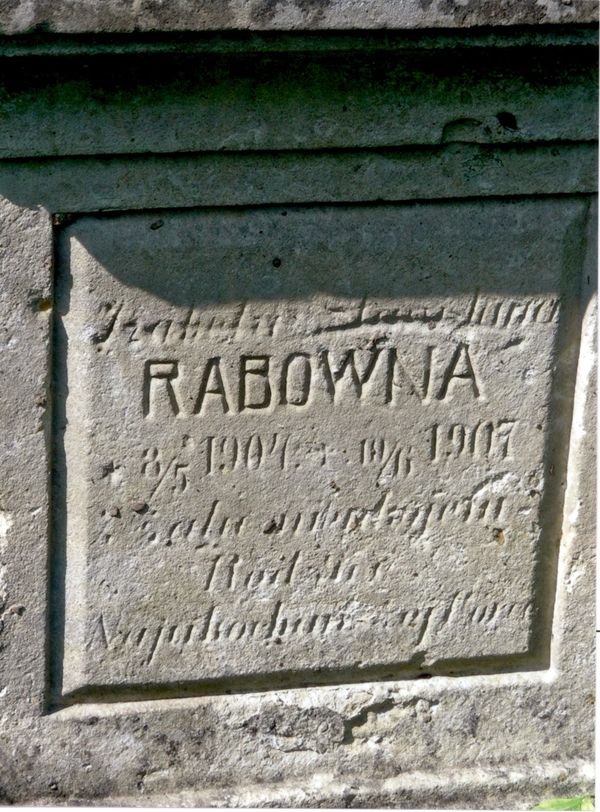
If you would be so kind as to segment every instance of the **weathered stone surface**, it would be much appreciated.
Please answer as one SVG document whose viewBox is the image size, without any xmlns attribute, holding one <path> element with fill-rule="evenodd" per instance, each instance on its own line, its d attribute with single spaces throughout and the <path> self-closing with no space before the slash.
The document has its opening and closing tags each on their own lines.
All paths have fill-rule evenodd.
<svg viewBox="0 0 600 812">
<path fill-rule="evenodd" d="M 597 20 L 597 4 L 592 0 L 460 0 L 211 0 L 201 3 L 184 0 L 169 2 L 154 1 L 133 3 L 128 0 L 34 0 L 14 2 L 4 0 L 0 5 L 0 30 L 8 35 L 40 30 L 65 33 L 103 32 L 202 31 L 230 29 L 265 30 L 380 29 L 452 28 L 456 27 L 532 25 L 564 23 L 589 23 Z"/>
<path fill-rule="evenodd" d="M 588 35 L 538 27 L 536 45 L 480 32 L 460 43 L 447 34 L 392 44 L 380 34 L 322 37 L 315 51 L 291 34 L 258 43 L 205 39 L 198 53 L 151 52 L 165 41 L 124 39 L 93 41 L 107 53 L 82 54 L 89 41 L 44 35 L 23 45 L 27 57 L 1 56 L 0 129 L 0 371 L 0 801 L 11 803 L 527 808 L 543 798 L 588 792 L 592 781 L 594 465 L 595 363 L 595 59 Z M 523 22 L 557 20 L 558 4 L 462 4 L 463 18 L 446 3 L 423 4 L 423 21 L 443 12 L 467 27 L 493 10 Z M 67 11 L 50 4 L 30 8 L 22 30 Z M 141 6 L 138 14 L 167 30 L 167 6 Z M 297 3 L 321 26 L 337 8 Z M 71 6 L 74 14 L 110 14 L 111 4 Z M 291 5 L 271 3 L 274 25 L 290 17 Z M 17 38 L 0 42 L 0 55 L 19 51 Z M 583 6 L 574 2 L 559 13 L 579 15 Z"/>
<path fill-rule="evenodd" d="M 586 47 L 499 49 L 484 47 L 467 51 L 424 48 L 411 55 L 392 52 L 330 54 L 324 42 L 319 53 L 276 53 L 253 55 L 159 56 L 95 56 L 82 61 L 64 58 L 7 59 L 0 105 L 0 158 L 202 152 L 250 153 L 276 151 L 275 166 L 282 151 L 385 149 L 420 145 L 431 147 L 458 143 L 511 145 L 595 141 L 596 133 L 597 48 L 587 41 Z"/>
<path fill-rule="evenodd" d="M 381 207 L 266 209 L 86 218 L 65 230 L 58 280 L 60 324 L 55 410 L 65 418 L 64 453 L 58 441 L 55 503 L 66 515 L 67 586 L 63 692 L 94 685 L 120 686 L 251 679 L 328 680 L 337 670 L 352 678 L 397 667 L 480 670 L 486 657 L 496 664 L 535 652 L 547 658 L 549 640 L 532 639 L 543 608 L 536 593 L 536 560 L 553 554 L 548 536 L 560 515 L 543 504 L 550 437 L 558 435 L 551 392 L 573 373 L 557 356 L 569 331 L 578 273 L 564 254 L 584 226 L 587 203 L 578 200 L 399 205 Z M 526 253 L 528 271 L 515 284 Z"/>
</svg>

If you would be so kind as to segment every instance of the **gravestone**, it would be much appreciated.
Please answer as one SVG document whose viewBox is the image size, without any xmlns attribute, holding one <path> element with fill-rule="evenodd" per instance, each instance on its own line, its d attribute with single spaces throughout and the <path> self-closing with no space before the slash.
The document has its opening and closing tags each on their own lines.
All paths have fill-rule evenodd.
<svg viewBox="0 0 600 812">
<path fill-rule="evenodd" d="M 232 2 L 199 8 L 186 3 L 133 5 L 115 2 L 1 8 L 0 189 L 2 432 L 0 515 L 0 796 L 3 803 L 257 806 L 528 807 L 547 797 L 589 793 L 592 781 L 594 456 L 595 288 L 595 3 L 548 3 Z"/>
</svg>

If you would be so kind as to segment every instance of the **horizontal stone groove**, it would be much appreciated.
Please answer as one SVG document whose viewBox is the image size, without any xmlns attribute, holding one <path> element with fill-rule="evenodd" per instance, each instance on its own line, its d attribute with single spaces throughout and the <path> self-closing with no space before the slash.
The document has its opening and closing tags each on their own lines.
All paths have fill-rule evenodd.
<svg viewBox="0 0 600 812">
<path fill-rule="evenodd" d="M 50 212 L 63 212 L 190 207 L 201 205 L 291 205 L 315 202 L 342 203 L 405 200 L 581 193 L 592 192 L 596 189 L 596 148 L 594 143 L 488 146 L 461 143 L 415 149 L 300 151 L 116 156 L 109 159 L 95 156 L 0 162 L 0 195 L 26 206 L 42 205 Z M 40 172 L 44 177 L 43 188 L 39 183 Z"/>
<path fill-rule="evenodd" d="M 467 30 L 430 32 L 426 31 L 366 31 L 355 33 L 351 31 L 303 32 L 261 32 L 239 31 L 203 33 L 199 32 L 114 34 L 85 34 L 62 36 L 56 34 L 34 35 L 0 36 L 0 57 L 15 58 L 33 56 L 93 55 L 100 54 L 220 53 L 299 52 L 388 51 L 460 49 L 537 47 L 541 48 L 584 47 L 597 48 L 597 26 L 588 24 L 544 27 L 523 26 L 507 29 L 479 28 L 474 31 Z"/>
<path fill-rule="evenodd" d="M 438 663 L 424 671 L 419 669 L 418 664 L 392 667 L 388 666 L 374 667 L 360 670 L 346 669 L 329 673 L 301 672 L 291 671 L 275 675 L 271 673 L 243 679 L 228 679 L 155 685 L 150 684 L 119 686 L 90 685 L 66 695 L 50 697 L 47 709 L 47 713 L 55 713 L 67 707 L 92 703 L 124 703 L 140 701 L 153 701 L 235 694 L 259 693 L 298 688 L 367 683 L 374 680 L 381 682 L 411 681 L 418 683 L 437 676 L 453 679 L 468 677 L 492 677 L 504 674 L 528 674 L 539 672 L 541 680 L 548 670 L 548 652 L 539 652 L 534 655 L 529 654 L 495 657 L 472 658 L 468 661 L 457 660 Z"/>
</svg>

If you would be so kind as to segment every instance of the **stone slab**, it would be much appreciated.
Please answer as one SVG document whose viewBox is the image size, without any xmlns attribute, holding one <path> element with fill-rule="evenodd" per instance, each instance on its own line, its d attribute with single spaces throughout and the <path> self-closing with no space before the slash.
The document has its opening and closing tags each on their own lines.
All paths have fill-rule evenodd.
<svg viewBox="0 0 600 812">
<path fill-rule="evenodd" d="M 159 1 L 132 3 L 127 0 L 58 0 L 42 0 L 11 2 L 4 0 L 0 6 L 0 32 L 11 35 L 41 30 L 60 33 L 128 33 L 164 31 L 269 30 L 415 29 L 589 23 L 597 22 L 597 4 L 592 0 L 467 0 L 214 0 L 200 4 L 187 0 L 165 3 Z"/>
<path fill-rule="evenodd" d="M 594 62 L 572 33 L 567 47 L 456 47 L 434 53 L 383 50 L 207 55 L 24 57 L 1 58 L 5 159 L 0 162 L 0 426 L 0 798 L 3 803 L 64 804 L 529 808 L 544 798 L 590 792 L 593 779 L 593 604 L 595 352 Z M 338 125 L 343 105 L 354 99 L 353 120 Z M 235 149 L 222 143 L 228 116 Z"/>
<path fill-rule="evenodd" d="M 511 663 L 531 650 L 536 617 L 543 614 L 536 591 L 536 560 L 553 556 L 542 526 L 556 522 L 547 508 L 541 516 L 550 435 L 555 437 L 549 371 L 558 364 L 561 291 L 563 331 L 567 332 L 573 272 L 564 259 L 566 232 L 580 228 L 587 206 L 577 199 L 570 204 L 541 202 L 255 210 L 85 218 L 66 230 L 65 263 L 57 282 L 61 319 L 55 352 L 55 411 L 66 419 L 65 439 L 58 438 L 55 503 L 59 519 L 55 538 L 66 537 L 64 693 L 91 685 L 116 686 L 270 679 L 293 672 L 313 681 L 353 669 L 352 678 L 405 665 L 469 670 L 470 660 Z M 527 251 L 528 275 L 514 284 Z M 550 220 L 562 223 L 550 236 L 544 223 Z M 470 222 L 468 242 L 459 224 Z"/>
</svg>

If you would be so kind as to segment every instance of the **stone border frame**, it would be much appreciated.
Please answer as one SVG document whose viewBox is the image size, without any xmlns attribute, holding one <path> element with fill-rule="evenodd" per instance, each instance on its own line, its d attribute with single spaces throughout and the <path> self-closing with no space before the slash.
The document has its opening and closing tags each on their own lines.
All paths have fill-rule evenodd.
<svg viewBox="0 0 600 812">
<path fill-rule="evenodd" d="M 157 803 L 307 805 L 325 798 L 329 804 L 425 806 L 510 805 L 512 798 L 579 792 L 590 786 L 592 771 L 583 754 L 590 752 L 594 631 L 592 627 L 593 573 L 590 559 L 594 535 L 593 441 L 595 331 L 593 217 L 582 286 L 585 311 L 577 373 L 555 603 L 550 667 L 543 671 L 332 686 L 269 692 L 220 696 L 77 705 L 47 714 L 48 598 L 48 552 L 45 542 L 51 510 L 48 484 L 51 438 L 51 331 L 54 231 L 73 213 L 109 208 L 160 208 L 166 205 L 218 205 L 221 187 L 202 156 L 155 156 L 111 159 L 65 157 L 0 164 L 0 253 L 4 275 L 0 301 L 0 342 L 5 385 L 0 407 L 3 422 L 0 506 L 0 585 L 9 596 L 2 610 L 0 712 L 8 741 L 21 735 L 20 743 L 2 757 L 0 784 L 10 788 L 17 774 L 23 797 L 59 798 L 73 784 L 85 800 Z M 423 186 L 432 180 L 431 199 L 441 199 L 468 158 L 490 158 L 457 195 L 485 197 L 500 179 L 504 195 L 591 193 L 594 187 L 592 146 L 584 143 L 492 147 L 452 143 L 429 154 L 431 176 L 422 174 L 420 149 L 400 150 L 391 156 L 375 151 L 361 193 L 367 201 L 386 177 L 399 199 L 417 199 Z M 291 758 L 285 739 L 252 727 L 251 721 L 269 714 L 278 721 L 317 717 L 319 723 L 301 745 L 301 757 L 285 785 L 278 778 Z M 458 739 L 464 752 L 453 751 L 453 763 L 437 763 L 418 746 L 399 760 L 385 740 L 376 757 L 364 734 L 399 726 L 406 741 L 426 740 L 433 752 Z M 254 182 L 246 204 L 260 198 L 261 173 L 269 172 L 269 154 L 219 157 L 226 177 L 236 163 Z M 206 789 L 172 793 L 176 781 L 193 786 L 199 763 L 192 745 L 201 730 L 221 756 L 221 763 L 200 762 L 206 771 Z M 316 192 L 290 169 L 281 172 L 282 203 L 307 200 Z M 352 178 L 332 160 L 328 175 L 322 168 L 329 156 L 314 155 L 313 180 L 337 177 L 339 195 L 348 194 Z M 154 719 L 182 749 L 189 763 L 176 763 L 167 779 L 159 765 L 169 764 L 164 741 L 152 733 Z M 249 779 L 232 788 L 229 778 L 243 752 Z M 506 738 L 500 743 L 485 733 L 489 721 L 506 726 Z M 79 753 L 91 748 L 100 767 L 88 774 Z M 499 180 L 493 155 L 510 156 L 509 169 Z M 173 186 L 158 179 L 172 179 L 174 164 L 182 180 L 173 198 Z M 86 209 L 90 170 L 98 179 Z M 380 762 L 394 764 L 395 778 L 388 777 Z M 123 735 L 135 743 L 128 751 L 120 750 Z M 562 752 L 558 740 L 572 742 L 571 753 Z M 44 190 L 36 179 L 41 166 L 45 173 Z M 522 170 L 538 161 L 540 166 L 523 177 Z M 574 695 L 582 699 L 575 707 L 568 698 Z"/>
<path fill-rule="evenodd" d="M 555 478 L 548 477 L 541 510 L 549 518 L 543 522 L 539 545 L 542 561 L 537 567 L 537 609 L 533 625 L 531 646 L 526 653 L 449 660 L 428 668 L 406 665 L 373 666 L 357 676 L 345 671 L 319 675 L 302 671 L 284 681 L 274 673 L 259 679 L 255 678 L 216 680 L 215 686 L 192 682 L 136 687 L 95 686 L 78 690 L 73 695 L 61 691 L 64 649 L 64 625 L 68 610 L 65 606 L 65 562 L 68 544 L 53 515 L 56 493 L 50 475 L 50 530 L 48 615 L 51 620 L 48 636 L 48 666 L 46 711 L 52 713 L 67 707 L 101 702 L 110 704 L 131 700 L 193 698 L 223 694 L 293 690 L 299 687 L 317 687 L 413 680 L 446 675 L 454 679 L 459 677 L 544 672 L 550 667 L 553 610 L 557 580 L 557 544 L 553 539 L 554 528 L 561 525 L 564 518 L 562 507 L 565 496 L 566 447 L 571 419 L 568 397 L 573 388 L 577 361 L 569 346 L 580 337 L 581 324 L 577 298 L 573 296 L 574 303 L 558 328 L 556 375 L 549 419 L 557 443 L 549 448 L 548 468 L 555 471 Z M 53 286 L 66 261 L 62 232 L 83 215 L 101 217 L 103 213 L 93 209 L 94 200 L 92 195 L 81 211 L 52 213 L 54 266 Z M 229 186 L 220 180 L 221 174 L 234 176 L 237 172 L 227 165 L 239 163 L 227 157 L 222 161 L 208 160 L 207 172 L 225 192 L 220 194 L 227 203 L 213 208 L 221 210 L 254 208 L 238 195 L 235 206 L 229 205 Z M 177 211 L 195 210 L 214 207 L 193 205 L 177 209 L 160 207 L 148 209 L 144 206 L 123 210 L 112 207 L 108 214 L 150 213 L 156 217 Z M 588 201 L 588 219 L 591 195 L 573 194 L 513 195 L 509 198 L 526 201 L 579 199 Z M 64 464 L 57 451 L 51 426 L 51 466 Z M 432 203 L 432 199 L 416 196 L 406 200 L 393 200 L 391 204 Z M 450 203 L 481 198 L 466 194 L 465 198 L 441 198 L 434 202 Z M 400 167 L 419 159 L 408 153 L 399 161 Z M 343 165 L 362 157 L 359 152 L 343 158 Z M 57 345 L 52 325 L 50 340 L 52 357 Z M 287 199 L 272 208 L 299 206 Z M 301 207 L 322 206 L 324 202 L 319 198 Z M 495 202 L 504 198 L 489 194 L 485 199 Z M 375 195 L 377 185 L 362 191 Z M 321 159 L 319 169 L 327 169 L 327 161 Z M 349 205 L 347 200 L 335 200 L 341 206 Z M 283 191 L 287 173 L 281 172 Z M 517 153 L 515 163 L 523 159 L 522 153 Z M 52 383 L 55 371 L 52 367 L 49 372 Z M 56 402 L 53 398 L 50 409 L 56 410 Z M 266 196 L 257 206 L 268 204 Z M 306 160 L 298 158 L 298 168 Z M 352 203 L 364 205 L 360 198 Z M 58 641 L 50 646 L 49 640 Z"/>
</svg>

